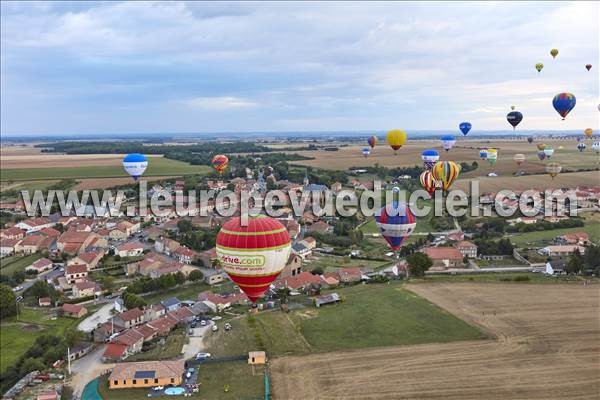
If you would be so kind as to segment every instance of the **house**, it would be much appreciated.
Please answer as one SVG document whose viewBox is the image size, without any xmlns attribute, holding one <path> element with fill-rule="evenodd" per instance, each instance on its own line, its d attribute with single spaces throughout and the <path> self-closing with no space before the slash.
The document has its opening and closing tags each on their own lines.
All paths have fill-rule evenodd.
<svg viewBox="0 0 600 400">
<path fill-rule="evenodd" d="M 314 275 L 309 272 L 305 271 L 295 276 L 290 276 L 275 282 L 275 286 L 280 288 L 285 286 L 291 290 L 303 290 L 308 288 L 312 285 L 319 286 L 324 286 L 324 282 L 318 275 Z"/>
<path fill-rule="evenodd" d="M 140 230 L 140 223 L 138 222 L 126 221 L 121 221 L 116 225 L 116 229 L 117 229 L 126 233 L 127 237 L 131 236 L 131 235 Z"/>
<path fill-rule="evenodd" d="M 170 315 L 166 315 L 155 320 L 148 322 L 147 324 L 156 330 L 158 336 L 167 336 L 176 325 L 177 323 L 176 319 Z"/>
<path fill-rule="evenodd" d="M 463 256 L 457 248 L 453 247 L 424 247 L 421 251 L 426 254 L 433 262 L 433 268 L 439 269 L 454 268 L 461 267 L 463 264 Z"/>
<path fill-rule="evenodd" d="M 338 293 L 331 293 L 329 294 L 315 297 L 314 302 L 316 307 L 318 308 L 323 305 L 329 304 L 333 304 L 337 303 L 341 301 L 341 298 Z"/>
<path fill-rule="evenodd" d="M 303 260 L 307 258 L 313 252 L 308 247 L 301 242 L 297 242 L 292 246 L 292 250 L 294 254 L 298 255 Z"/>
<path fill-rule="evenodd" d="M 327 222 L 323 221 L 318 221 L 307 227 L 307 232 L 312 232 L 325 233 L 333 231 L 333 229 Z"/>
<path fill-rule="evenodd" d="M 16 252 L 16 249 L 17 245 L 21 242 L 21 239 L 17 238 L 12 239 L 10 238 L 4 238 L 0 240 L 0 257 L 4 257 L 12 254 Z"/>
<path fill-rule="evenodd" d="M 9 228 L 0 230 L 0 239 L 22 239 L 25 237 L 26 231 L 15 226 Z"/>
<path fill-rule="evenodd" d="M 165 307 L 161 304 L 157 303 L 144 308 L 144 319 L 147 321 L 151 321 L 159 318 L 165 315 L 166 311 Z"/>
<path fill-rule="evenodd" d="M 456 231 L 458 232 L 449 233 L 447 237 L 449 241 L 450 240 L 458 242 L 464 240 L 465 235 L 464 232 L 460 231 Z"/>
<path fill-rule="evenodd" d="M 88 273 L 87 267 L 84 265 L 75 264 L 77 265 L 67 265 L 65 271 L 65 277 L 68 283 L 72 284 L 76 282 L 82 281 L 87 279 Z"/>
<path fill-rule="evenodd" d="M 145 343 L 154 339 L 158 334 L 158 330 L 150 325 L 146 323 L 134 328 L 133 329 L 143 335 L 143 342 Z"/>
<path fill-rule="evenodd" d="M 73 230 L 68 230 L 61 235 L 57 240 L 56 244 L 59 251 L 69 254 L 78 254 L 84 251 L 94 240 L 98 238 L 96 234 L 92 232 L 79 231 Z"/>
<path fill-rule="evenodd" d="M 79 255 L 67 261 L 67 265 L 73 265 L 77 264 L 86 266 L 88 270 L 92 270 L 98 267 L 98 265 L 104 254 L 105 251 L 97 250 L 95 251 L 91 251 L 82 253 Z"/>
<path fill-rule="evenodd" d="M 548 275 L 561 275 L 565 273 L 565 268 L 566 264 L 565 261 L 561 260 L 554 260 L 552 261 L 546 263 L 546 264 L 544 273 Z"/>
<path fill-rule="evenodd" d="M 477 257 L 477 253 L 478 247 L 473 243 L 469 241 L 464 241 L 464 240 L 455 244 L 454 247 L 458 249 L 461 254 L 465 257 L 471 258 L 475 258 Z"/>
<path fill-rule="evenodd" d="M 128 356 L 127 351 L 127 345 L 116 343 L 108 343 L 102 356 L 102 360 L 105 362 L 113 362 L 120 361 L 124 359 Z"/>
<path fill-rule="evenodd" d="M 15 247 L 15 252 L 19 253 L 28 254 L 32 254 L 36 252 L 40 251 L 44 249 L 49 249 L 49 248 L 53 241 L 52 239 L 47 237 L 40 234 L 32 234 L 34 235 L 29 235 L 19 242 Z"/>
<path fill-rule="evenodd" d="M 311 250 L 315 248 L 316 248 L 317 242 L 315 238 L 308 236 L 306 237 L 305 237 L 298 243 L 301 243 Z"/>
<path fill-rule="evenodd" d="M 64 316 L 75 318 L 80 318 L 87 314 L 87 309 L 83 306 L 76 304 L 72 304 L 66 303 L 62 305 L 61 309 Z"/>
<path fill-rule="evenodd" d="M 74 346 L 70 348 L 70 357 L 71 361 L 73 361 L 82 357 L 89 353 L 93 348 L 93 344 L 89 342 L 82 342 L 78 343 Z"/>
<path fill-rule="evenodd" d="M 125 357 L 131 355 L 138 353 L 141 351 L 144 340 L 144 335 L 136 330 L 134 329 L 127 329 L 114 338 L 111 342 L 114 343 L 124 345 L 126 346 Z"/>
<path fill-rule="evenodd" d="M 145 237 L 146 240 L 150 240 L 155 241 L 160 237 L 164 235 L 164 231 L 160 228 L 155 226 L 150 226 L 152 227 L 147 228 L 142 232 L 142 236 Z"/>
<path fill-rule="evenodd" d="M 144 246 L 139 242 L 135 241 L 136 242 L 131 242 L 125 243 L 121 245 L 116 248 L 115 253 L 121 257 L 133 257 L 138 256 L 142 254 L 144 250 Z"/>
<path fill-rule="evenodd" d="M 50 219 L 43 217 L 37 218 L 32 218 L 21 221 L 15 225 L 15 227 L 24 230 L 29 234 L 30 233 L 39 231 L 45 228 L 51 227 L 55 224 Z"/>
<path fill-rule="evenodd" d="M 558 257 L 569 256 L 578 250 L 582 256 L 585 252 L 585 247 L 580 246 L 576 245 L 554 245 L 552 246 L 548 246 L 538 250 L 540 254 L 551 257 Z"/>
<path fill-rule="evenodd" d="M 586 246 L 590 244 L 589 236 L 587 232 L 572 232 L 556 237 L 554 241 L 558 244 L 567 245 L 575 245 Z"/>
<path fill-rule="evenodd" d="M 302 257 L 295 253 L 291 252 L 285 266 L 279 275 L 277 279 L 281 279 L 300 274 L 302 271 L 302 265 L 303 261 Z"/>
<path fill-rule="evenodd" d="M 108 381 L 110 389 L 129 388 L 138 388 L 158 386 L 175 386 L 183 384 L 183 377 L 185 370 L 184 360 L 174 360 L 172 361 L 150 361 L 121 363 L 116 365 L 109 376 Z"/>
<path fill-rule="evenodd" d="M 323 281 L 325 285 L 330 287 L 335 286 L 339 284 L 339 275 L 336 273 L 326 273 L 320 276 Z"/>
<path fill-rule="evenodd" d="M 181 301 L 175 297 L 170 297 L 160 302 L 164 306 L 167 313 L 170 312 L 174 311 L 180 307 L 181 305 Z"/>
<path fill-rule="evenodd" d="M 118 228 L 117 228 L 110 230 L 108 236 L 111 240 L 118 241 L 122 241 L 126 240 L 129 236 L 128 236 L 126 231 Z"/>
<path fill-rule="evenodd" d="M 194 318 L 195 316 L 193 312 L 187 307 L 179 307 L 179 308 L 169 313 L 169 315 L 175 319 L 176 323 L 185 322 L 191 322 Z"/>
<path fill-rule="evenodd" d="M 210 249 L 199 253 L 198 255 L 198 259 L 202 262 L 202 265 L 207 268 L 216 268 L 216 265 L 215 260 L 217 260 L 216 247 L 215 249 L 214 247 Z"/>
<path fill-rule="evenodd" d="M 46 227 L 48 228 L 41 229 L 39 232 L 40 234 L 53 239 L 57 239 L 61 234 L 61 232 L 51 227 Z"/>
<path fill-rule="evenodd" d="M 101 287 L 96 282 L 85 280 L 76 282 L 73 286 L 73 297 L 78 298 L 97 296 L 101 295 L 102 291 Z"/>
<path fill-rule="evenodd" d="M 25 268 L 26 273 L 27 272 L 32 272 L 38 274 L 52 269 L 53 265 L 52 261 L 46 258 L 41 258 Z"/>
<path fill-rule="evenodd" d="M 210 285 L 214 285 L 222 282 L 226 280 L 226 275 L 224 272 L 216 270 L 209 270 L 204 273 L 204 282 Z"/>
<path fill-rule="evenodd" d="M 178 249 L 178 248 L 182 246 L 176 241 L 172 239 L 166 238 L 159 238 L 155 243 L 155 247 L 154 245 L 155 250 L 159 253 L 163 253 L 167 255 L 170 255 Z"/>
<path fill-rule="evenodd" d="M 41 307 L 50 307 L 52 304 L 52 299 L 49 297 L 42 297 L 38 299 L 38 305 Z"/>
<path fill-rule="evenodd" d="M 51 391 L 45 391 L 41 393 L 36 396 L 36 400 L 57 400 L 60 398 L 58 393 L 54 390 L 49 390 Z"/>
<path fill-rule="evenodd" d="M 362 270 L 358 267 L 347 267 L 345 268 L 339 268 L 337 272 L 339 279 L 338 279 L 340 283 L 350 283 L 359 282 L 362 277 Z"/>
<path fill-rule="evenodd" d="M 266 364 L 267 359 L 266 356 L 266 352 L 264 351 L 252 351 L 248 353 L 248 364 L 253 365 L 262 365 Z"/>
<path fill-rule="evenodd" d="M 96 329 L 93 330 L 93 336 L 94 342 L 101 343 L 105 343 L 109 341 L 112 336 L 116 333 L 121 332 L 125 330 L 125 328 L 115 323 L 114 319 L 110 319 L 110 320 L 104 323 L 99 325 Z"/>
<path fill-rule="evenodd" d="M 195 252 L 184 246 L 179 246 L 174 252 L 174 257 L 184 264 L 190 264 L 194 258 L 195 256 Z"/>
<path fill-rule="evenodd" d="M 113 316 L 114 323 L 124 327 L 125 329 L 129 329 L 136 326 L 140 325 L 145 322 L 145 316 L 144 311 L 139 308 L 134 308 Z"/>
</svg>

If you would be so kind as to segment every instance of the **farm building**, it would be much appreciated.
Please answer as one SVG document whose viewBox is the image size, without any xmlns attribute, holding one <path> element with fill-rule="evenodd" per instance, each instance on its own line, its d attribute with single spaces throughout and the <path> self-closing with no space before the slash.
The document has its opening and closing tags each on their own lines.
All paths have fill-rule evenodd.
<svg viewBox="0 0 600 400">
<path fill-rule="evenodd" d="M 265 364 L 266 362 L 266 352 L 264 351 L 252 351 L 248 353 L 248 364 L 254 365 Z"/>
</svg>

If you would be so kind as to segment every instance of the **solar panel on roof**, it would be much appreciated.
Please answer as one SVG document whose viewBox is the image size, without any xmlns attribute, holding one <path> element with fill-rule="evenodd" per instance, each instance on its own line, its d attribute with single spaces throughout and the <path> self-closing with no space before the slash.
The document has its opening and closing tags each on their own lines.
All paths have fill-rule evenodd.
<svg viewBox="0 0 600 400">
<path fill-rule="evenodd" d="M 139 379 L 155 378 L 155 371 L 136 371 L 134 375 L 134 378 Z"/>
</svg>

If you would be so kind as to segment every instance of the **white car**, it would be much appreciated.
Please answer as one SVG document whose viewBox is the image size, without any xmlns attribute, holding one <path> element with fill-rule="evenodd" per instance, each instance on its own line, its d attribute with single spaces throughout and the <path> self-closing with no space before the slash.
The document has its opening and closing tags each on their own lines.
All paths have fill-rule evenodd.
<svg viewBox="0 0 600 400">
<path fill-rule="evenodd" d="M 222 317 L 220 316 L 215 316 L 210 319 L 213 321 L 218 321 L 222 319 Z"/>
<path fill-rule="evenodd" d="M 196 359 L 202 359 L 211 358 L 211 353 L 208 353 L 200 352 L 196 355 Z"/>
<path fill-rule="evenodd" d="M 212 331 L 215 332 L 219 331 L 218 330 L 218 329 L 217 325 L 213 325 L 212 327 Z"/>
<path fill-rule="evenodd" d="M 23 287 L 22 286 L 18 286 L 12 289 L 14 291 L 12 292 L 17 292 L 23 290 Z"/>
<path fill-rule="evenodd" d="M 152 388 L 154 389 L 152 390 L 157 391 L 162 391 L 164 388 L 164 386 L 157 386 Z"/>
<path fill-rule="evenodd" d="M 207 325 L 207 321 L 205 320 L 201 320 L 200 323 L 201 326 L 205 326 Z"/>
</svg>

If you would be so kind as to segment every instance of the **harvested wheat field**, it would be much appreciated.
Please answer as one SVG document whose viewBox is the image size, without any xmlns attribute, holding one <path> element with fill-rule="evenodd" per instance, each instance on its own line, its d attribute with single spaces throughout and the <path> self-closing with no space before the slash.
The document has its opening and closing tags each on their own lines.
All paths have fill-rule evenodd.
<svg viewBox="0 0 600 400">
<path fill-rule="evenodd" d="M 97 178 L 81 179 L 77 179 L 77 185 L 73 188 L 76 190 L 81 190 L 104 189 L 111 188 L 116 186 L 123 185 L 132 184 L 133 182 L 130 177 L 124 177 L 122 178 Z M 153 176 L 151 177 L 144 177 L 144 180 L 149 184 L 148 188 L 151 188 L 150 182 L 154 182 L 166 179 L 173 178 L 177 176 Z"/>
<path fill-rule="evenodd" d="M 600 292 L 597 285 L 565 284 L 552 285 L 512 284 L 442 283 L 438 284 L 413 284 L 406 287 L 486 332 L 496 339 L 410 346 L 400 346 L 272 359 L 270 370 L 272 375 L 274 399 L 473 399 L 596 399 L 600 397 Z"/>
<path fill-rule="evenodd" d="M 42 153 L 35 155 L 16 154 L 3 156 L 2 163 L 2 169 L 32 168 L 53 168 L 72 167 L 75 165 L 79 167 L 92 166 L 121 166 L 124 154 L 93 154 L 71 155 L 51 153 Z M 149 155 L 146 157 L 162 157 L 162 155 Z"/>
</svg>

